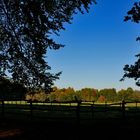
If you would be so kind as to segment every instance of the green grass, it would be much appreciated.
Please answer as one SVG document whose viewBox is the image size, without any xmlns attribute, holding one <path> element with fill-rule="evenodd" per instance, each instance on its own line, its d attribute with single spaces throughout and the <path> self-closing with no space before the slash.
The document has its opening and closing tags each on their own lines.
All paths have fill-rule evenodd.
<svg viewBox="0 0 140 140">
<path fill-rule="evenodd" d="M 38 118 L 47 119 L 47 118 L 51 119 L 69 119 L 76 120 L 77 118 L 77 103 L 33 103 L 33 112 L 32 114 L 34 118 Z M 80 119 L 83 120 L 103 119 L 111 119 L 109 118 L 121 119 L 122 117 L 122 112 L 120 104 L 116 104 L 112 105 L 103 103 L 95 103 L 94 106 L 92 102 L 87 102 L 89 103 L 82 103 L 80 107 Z M 5 101 L 5 117 L 26 118 L 30 118 L 31 113 L 30 108 L 30 104 L 25 101 Z M 126 117 L 129 118 L 139 118 L 140 116 L 140 103 L 137 104 L 137 107 L 135 103 L 128 103 L 130 104 L 126 104 Z M 2 106 L 0 103 L 0 110 Z M 0 112 L 1 114 L 1 110 Z"/>
</svg>

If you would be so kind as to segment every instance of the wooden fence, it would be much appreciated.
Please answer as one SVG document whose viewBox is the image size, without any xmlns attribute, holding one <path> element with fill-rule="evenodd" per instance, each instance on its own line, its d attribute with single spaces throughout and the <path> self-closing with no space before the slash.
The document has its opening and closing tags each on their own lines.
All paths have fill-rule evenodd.
<svg viewBox="0 0 140 140">
<path fill-rule="evenodd" d="M 91 119 L 95 119 L 96 114 L 101 113 L 108 113 L 109 111 L 113 111 L 117 112 L 117 110 L 120 114 L 120 116 L 122 119 L 126 119 L 128 110 L 126 109 L 128 108 L 127 105 L 130 104 L 135 104 L 135 111 L 140 112 L 138 105 L 140 102 L 127 102 L 123 101 L 118 103 L 114 103 L 110 104 L 106 102 L 103 104 L 98 104 L 94 102 L 42 102 L 24 101 L 6 101 L 2 100 L 0 101 L 1 117 L 7 117 L 9 114 L 10 113 L 6 110 L 12 110 L 10 111 L 14 114 L 18 113 L 15 111 L 14 113 L 14 110 L 18 110 L 26 112 L 28 112 L 27 115 L 28 117 L 32 119 L 37 116 L 37 112 L 38 110 L 40 115 L 42 111 L 43 112 L 47 112 L 46 115 L 48 112 L 46 111 L 53 112 L 59 111 L 64 113 L 65 112 L 69 113 L 73 112 L 73 119 L 74 117 L 78 124 L 81 120 L 84 115 L 80 115 L 83 113 L 85 113 L 89 112 L 90 114 Z M 86 119 L 90 119 L 87 117 L 86 115 Z M 27 113 L 25 113 L 21 114 L 24 115 Z M 50 118 L 52 117 L 53 119 L 52 115 Z M 57 116 L 56 113 L 55 115 Z M 69 117 L 70 119 L 70 116 Z"/>
</svg>

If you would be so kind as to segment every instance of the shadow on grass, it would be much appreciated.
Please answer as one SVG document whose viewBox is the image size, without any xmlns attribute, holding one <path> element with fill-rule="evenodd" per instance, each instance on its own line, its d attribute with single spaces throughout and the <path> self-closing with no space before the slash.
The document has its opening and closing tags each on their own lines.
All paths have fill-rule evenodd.
<svg viewBox="0 0 140 140">
<path fill-rule="evenodd" d="M 0 139 L 19 140 L 50 140 L 54 139 L 67 140 L 79 140 L 83 139 L 85 140 L 98 138 L 99 139 L 125 139 L 130 138 L 132 139 L 139 138 L 140 122 L 140 120 L 132 119 L 127 120 L 115 119 L 101 119 L 89 121 L 87 120 L 83 121 L 79 124 L 78 124 L 72 120 L 43 120 L 37 119 L 31 120 L 11 119 L 4 119 L 0 124 Z"/>
<path fill-rule="evenodd" d="M 33 116 L 32 120 L 30 117 L 30 113 L 28 110 L 24 111 L 20 110 L 19 113 L 16 109 L 15 112 L 7 109 L 5 113 L 5 117 L 0 119 L 0 139 L 9 140 L 51 140 L 55 139 L 60 140 L 86 140 L 91 139 L 89 140 L 96 139 L 118 139 L 116 140 L 125 139 L 134 139 L 139 138 L 140 124 L 140 113 L 138 112 L 133 108 L 127 108 L 126 113 L 127 117 L 122 119 L 122 114 L 118 111 L 119 107 L 111 107 L 106 109 L 104 106 L 97 106 L 94 110 L 94 116 L 92 116 L 91 111 L 89 107 L 83 106 L 81 111 L 80 109 L 80 121 L 77 121 L 77 120 L 76 116 L 75 118 L 76 112 L 72 113 L 73 109 L 69 112 L 63 110 L 68 109 L 68 107 L 63 106 L 61 111 L 55 112 L 51 111 L 49 112 L 45 111 L 45 112 L 35 111 L 33 112 Z M 58 108 L 58 106 L 54 106 L 54 109 Z M 12 111 L 11 113 L 8 111 Z"/>
</svg>

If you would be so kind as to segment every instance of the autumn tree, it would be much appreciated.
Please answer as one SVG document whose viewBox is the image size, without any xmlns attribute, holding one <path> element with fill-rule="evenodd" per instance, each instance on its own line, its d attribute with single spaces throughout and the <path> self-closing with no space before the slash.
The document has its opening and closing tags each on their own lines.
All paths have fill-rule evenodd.
<svg viewBox="0 0 140 140">
<path fill-rule="evenodd" d="M 114 102 L 116 99 L 117 94 L 116 93 L 116 89 L 112 88 L 110 89 L 101 89 L 99 92 L 99 97 L 102 96 L 103 97 L 104 95 L 105 100 L 110 102 Z"/>
<path fill-rule="evenodd" d="M 64 88 L 60 90 L 59 99 L 59 101 L 65 102 L 66 101 L 75 101 L 75 90 L 73 88 L 69 87 L 70 88 Z"/>
<path fill-rule="evenodd" d="M 80 96 L 82 101 L 96 101 L 97 99 L 97 90 L 90 88 L 84 88 L 79 91 L 80 92 Z"/>
<path fill-rule="evenodd" d="M 52 35 L 54 34 L 58 35 L 60 31 L 64 29 L 64 23 L 70 23 L 72 19 L 73 14 L 75 14 L 79 11 L 84 14 L 85 9 L 88 13 L 90 3 L 91 4 L 96 2 L 93 0 L 0 0 L 0 77 L 7 77 L 11 78 L 14 82 L 22 83 L 28 88 L 32 89 L 36 88 L 37 89 L 43 88 L 45 91 L 50 92 L 51 86 L 53 85 L 53 81 L 59 78 L 60 73 L 52 74 L 50 71 L 51 68 L 46 60 L 47 51 L 50 49 L 56 50 L 64 46 L 56 42 L 52 39 Z"/>
<path fill-rule="evenodd" d="M 120 101 L 124 101 L 122 100 L 126 101 L 130 101 L 132 99 L 133 95 L 134 92 L 132 88 L 128 88 L 125 90 L 126 89 L 121 89 L 120 92 L 119 90 L 117 95 L 119 100 Z"/>
<path fill-rule="evenodd" d="M 137 102 L 139 102 L 140 100 L 140 91 L 136 90 L 135 90 L 132 95 L 131 100 Z"/>
<path fill-rule="evenodd" d="M 80 90 L 75 91 L 73 88 L 69 87 L 67 88 L 57 89 L 53 92 L 50 92 L 52 93 L 48 95 L 48 99 L 51 101 L 58 101 L 62 102 L 71 101 L 75 102 L 76 101 L 96 101 L 98 97 L 97 90 L 90 88 L 84 88 Z"/>
<path fill-rule="evenodd" d="M 101 95 L 100 95 L 97 102 L 104 103 L 102 102 L 106 102 L 105 96 Z"/>
</svg>

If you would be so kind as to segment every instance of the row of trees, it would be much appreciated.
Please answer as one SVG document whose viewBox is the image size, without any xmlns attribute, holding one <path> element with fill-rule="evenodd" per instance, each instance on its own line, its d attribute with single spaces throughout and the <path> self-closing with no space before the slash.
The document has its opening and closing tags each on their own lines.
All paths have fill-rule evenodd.
<svg viewBox="0 0 140 140">
<path fill-rule="evenodd" d="M 79 100 L 80 101 L 87 101 L 104 102 L 115 102 L 124 100 L 127 101 L 140 101 L 140 91 L 134 90 L 132 88 L 122 89 L 118 91 L 117 92 L 115 88 L 107 89 L 103 89 L 99 90 L 91 88 L 86 88 L 79 90 L 75 90 L 72 88 L 71 87 L 67 88 L 59 89 L 55 87 L 54 90 L 54 91 L 47 95 L 44 93 L 40 91 L 41 92 L 36 92 L 35 94 L 29 93 L 25 96 L 26 100 L 47 101 L 56 101 L 60 102 L 73 101 Z"/>
<path fill-rule="evenodd" d="M 41 90 L 29 90 L 29 89 L 24 87 L 23 85 L 5 78 L 0 77 L 0 99 L 7 100 L 22 100 L 27 99 L 25 100 L 42 101 L 57 101 L 61 102 L 72 101 L 80 100 L 78 101 L 87 101 L 106 102 L 113 102 L 125 100 L 128 101 L 140 101 L 140 91 L 133 90 L 132 88 L 122 89 L 118 91 L 117 92 L 115 88 L 105 89 L 101 89 L 101 90 L 90 88 L 84 88 L 80 90 L 74 90 L 74 89 L 70 87 L 68 88 L 64 88 L 60 89 L 56 87 L 54 87 L 52 92 L 49 93 L 51 94 L 46 94 L 45 90 L 39 89 Z"/>
</svg>

